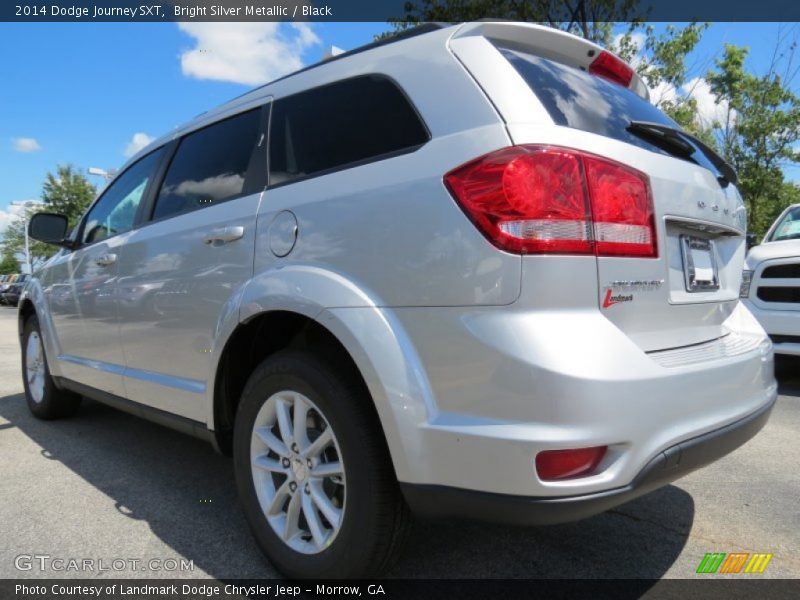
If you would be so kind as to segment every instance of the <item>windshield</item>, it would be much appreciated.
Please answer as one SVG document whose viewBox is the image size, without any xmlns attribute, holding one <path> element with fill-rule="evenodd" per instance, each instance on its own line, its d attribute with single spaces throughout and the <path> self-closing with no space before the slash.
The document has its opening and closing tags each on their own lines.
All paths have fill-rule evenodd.
<svg viewBox="0 0 800 600">
<path fill-rule="evenodd" d="M 500 51 L 525 81 L 542 103 L 556 124 L 601 135 L 638 146 L 648 150 L 688 160 L 702 166 L 719 175 L 719 171 L 708 158 L 691 140 L 687 140 L 695 152 L 679 155 L 658 144 L 649 136 L 638 135 L 631 130 L 631 124 L 637 122 L 648 122 L 680 131 L 680 126 L 659 109 L 627 88 L 575 68 L 532 54 L 507 47 L 498 47 Z"/>
<path fill-rule="evenodd" d="M 800 205 L 788 211 L 774 229 L 769 241 L 778 241 L 794 239 L 800 239 Z"/>
</svg>

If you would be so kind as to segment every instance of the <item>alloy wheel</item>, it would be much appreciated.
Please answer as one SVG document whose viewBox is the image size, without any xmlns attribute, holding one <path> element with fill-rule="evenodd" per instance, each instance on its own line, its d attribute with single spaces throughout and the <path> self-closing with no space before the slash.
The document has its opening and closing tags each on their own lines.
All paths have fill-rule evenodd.
<svg viewBox="0 0 800 600">
<path fill-rule="evenodd" d="M 254 485 L 261 509 L 270 525 L 281 540 L 294 550 L 306 554 L 316 554 L 326 549 L 334 540 L 342 525 L 346 498 L 346 482 L 344 466 L 335 433 L 319 408 L 306 396 L 296 391 L 284 390 L 270 396 L 257 414 L 251 438 L 251 466 Z"/>
<path fill-rule="evenodd" d="M 40 336 L 37 331 L 32 331 L 28 338 L 26 348 L 25 376 L 27 380 L 29 392 L 34 402 L 41 403 L 44 398 L 46 369 L 42 344 Z"/>
</svg>

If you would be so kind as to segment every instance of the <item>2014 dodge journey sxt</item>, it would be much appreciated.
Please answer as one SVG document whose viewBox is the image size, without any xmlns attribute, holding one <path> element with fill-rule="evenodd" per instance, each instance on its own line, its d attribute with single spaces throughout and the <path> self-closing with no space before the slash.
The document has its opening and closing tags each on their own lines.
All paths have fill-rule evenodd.
<svg viewBox="0 0 800 600">
<path fill-rule="evenodd" d="M 273 564 L 288 576 L 342 577 L 378 574 L 398 551 L 411 514 L 530 524 L 556 523 L 590 516 L 654 489 L 735 449 L 763 427 L 776 397 L 771 343 L 738 298 L 745 250 L 745 213 L 733 170 L 714 152 L 650 104 L 644 83 L 628 64 L 592 43 L 552 29 L 527 24 L 477 23 L 445 27 L 425 26 L 337 57 L 249 92 L 154 142 L 126 164 L 70 234 L 63 216 L 42 213 L 30 221 L 31 236 L 63 247 L 26 285 L 19 308 L 25 392 L 31 412 L 44 419 L 71 414 L 83 395 L 204 437 L 232 455 L 239 495 L 254 536 Z"/>
</svg>

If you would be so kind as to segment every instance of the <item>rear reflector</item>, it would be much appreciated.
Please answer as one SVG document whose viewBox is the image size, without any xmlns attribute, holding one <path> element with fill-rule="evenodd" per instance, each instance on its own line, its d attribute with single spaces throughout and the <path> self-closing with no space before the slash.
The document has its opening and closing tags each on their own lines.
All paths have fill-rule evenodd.
<svg viewBox="0 0 800 600">
<path fill-rule="evenodd" d="M 606 446 L 588 448 L 545 451 L 538 453 L 535 460 L 537 474 L 542 481 L 550 481 L 587 476 L 593 473 L 601 461 L 607 450 Z"/>
<path fill-rule="evenodd" d="M 634 74 L 633 69 L 618 57 L 606 51 L 602 51 L 589 66 L 589 73 L 598 76 L 627 88 L 630 84 Z"/>
<path fill-rule="evenodd" d="M 446 185 L 469 217 L 486 237 L 500 249 L 520 254 L 595 254 L 603 256 L 656 257 L 655 223 L 649 181 L 646 175 L 622 164 L 579 151 L 549 146 L 524 145 L 505 148 L 476 159 L 448 173 L 444 178 Z"/>
</svg>

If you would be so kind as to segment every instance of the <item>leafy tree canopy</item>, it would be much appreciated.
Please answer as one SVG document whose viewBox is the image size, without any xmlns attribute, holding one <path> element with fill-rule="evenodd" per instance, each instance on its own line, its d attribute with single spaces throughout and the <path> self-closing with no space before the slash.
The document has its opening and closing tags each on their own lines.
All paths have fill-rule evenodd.
<svg viewBox="0 0 800 600">
<path fill-rule="evenodd" d="M 11 254 L 4 252 L 0 260 L 0 275 L 4 275 L 18 273 L 20 269 L 20 265 L 18 260 Z"/>
<path fill-rule="evenodd" d="M 25 231 L 29 217 L 36 212 L 53 212 L 63 214 L 69 218 L 70 228 L 75 226 L 96 195 L 95 188 L 80 172 L 70 165 L 59 165 L 54 173 L 48 173 L 43 184 L 40 206 L 30 207 L 17 219 L 10 224 L 5 232 L 1 247 L 4 256 L 17 257 L 24 257 L 25 249 Z M 34 269 L 58 250 L 55 246 L 45 244 L 29 239 L 31 262 Z"/>
</svg>

